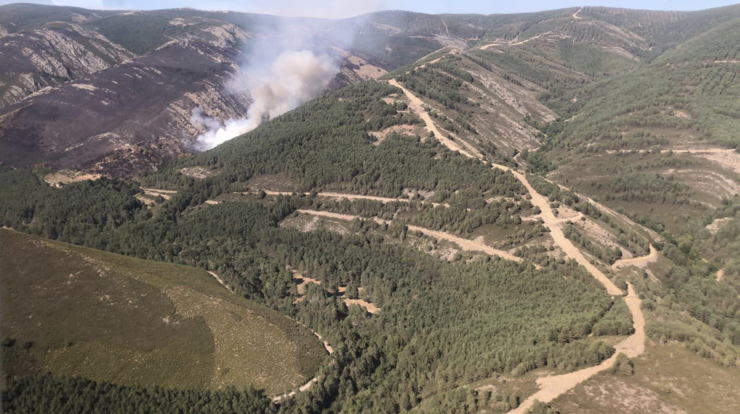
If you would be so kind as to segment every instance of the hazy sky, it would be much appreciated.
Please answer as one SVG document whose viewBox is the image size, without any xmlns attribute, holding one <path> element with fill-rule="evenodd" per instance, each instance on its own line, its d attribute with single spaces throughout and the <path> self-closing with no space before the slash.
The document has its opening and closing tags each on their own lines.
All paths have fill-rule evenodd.
<svg viewBox="0 0 740 414">
<path fill-rule="evenodd" d="M 593 0 L 588 3 L 577 0 L 531 0 L 527 1 L 475 0 L 351 0 L 217 0 L 213 1 L 201 0 L 52 0 L 55 4 L 104 9 L 157 9 L 179 7 L 191 7 L 212 10 L 227 10 L 295 16 L 346 17 L 374 11 L 389 9 L 406 10 L 430 13 L 478 13 L 485 14 L 539 11 L 583 5 L 664 10 L 697 10 L 733 4 L 739 0 L 618 0 Z"/>
</svg>

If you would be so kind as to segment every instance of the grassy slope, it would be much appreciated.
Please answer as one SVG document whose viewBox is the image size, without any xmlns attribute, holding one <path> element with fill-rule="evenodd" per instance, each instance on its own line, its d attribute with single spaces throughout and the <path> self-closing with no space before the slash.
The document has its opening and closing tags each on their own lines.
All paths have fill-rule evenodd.
<svg viewBox="0 0 740 414">
<path fill-rule="evenodd" d="M 325 352 L 313 334 L 282 315 L 229 293 L 205 272 L 184 266 L 151 262 L 42 239 L 2 229 L 2 305 L 4 334 L 16 340 L 15 346 L 5 349 L 4 364 L 11 374 L 22 375 L 38 370 L 48 370 L 56 374 L 81 376 L 97 380 L 107 380 L 126 385 L 160 385 L 172 387 L 209 387 L 253 385 L 274 394 L 301 384 L 314 374 Z M 25 342 L 34 342 L 30 350 L 23 350 Z"/>
</svg>

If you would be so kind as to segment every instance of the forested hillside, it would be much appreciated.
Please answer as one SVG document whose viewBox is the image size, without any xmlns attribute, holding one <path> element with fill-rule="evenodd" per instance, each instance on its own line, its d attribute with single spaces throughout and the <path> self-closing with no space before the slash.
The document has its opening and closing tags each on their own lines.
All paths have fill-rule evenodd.
<svg viewBox="0 0 740 414">
<path fill-rule="evenodd" d="M 36 17 L 14 5 L 21 38 L 51 20 L 71 20 L 138 57 L 36 95 L 0 117 L 2 146 L 19 151 L 3 153 L 0 169 L 0 221 L 3 258 L 3 320 L 4 409 L 9 412 L 102 410 L 107 412 L 154 411 L 333 413 L 457 412 L 461 413 L 648 412 L 731 412 L 737 405 L 740 352 L 740 225 L 737 81 L 740 10 L 737 6 L 694 12 L 660 12 L 588 7 L 509 15 L 439 15 L 390 10 L 342 20 L 292 18 L 186 9 L 87 15 L 71 9 L 41 9 Z M 193 95 L 178 87 L 163 95 L 155 83 L 195 85 L 188 77 L 204 76 L 196 100 L 216 113 L 237 119 L 252 103 L 250 96 L 211 94 L 230 79 L 253 39 L 287 27 L 307 35 L 305 44 L 327 48 L 343 68 L 318 97 L 212 149 L 195 153 L 159 139 L 147 115 L 167 113 L 169 125 L 188 130 Z M 85 112 L 102 126 L 88 146 L 38 144 L 34 151 L 53 165 L 26 159 L 29 132 L 48 135 L 71 122 L 63 116 L 34 122 L 71 96 L 96 102 L 103 92 L 125 95 L 122 78 L 145 72 L 152 76 L 146 112 L 133 100 L 101 110 L 124 122 L 147 126 L 150 137 L 114 157 L 90 152 L 108 144 L 107 120 Z M 105 331 L 112 344 L 94 338 L 103 317 L 127 319 L 117 328 L 143 332 L 124 345 L 127 332 Z M 107 291 L 115 280 L 121 291 L 140 293 L 129 305 Z M 76 312 L 82 334 L 54 321 Z M 75 302 L 122 312 L 88 316 Z M 193 370 L 188 375 L 170 374 L 172 357 Z M 239 342 L 267 352 L 257 357 Z M 120 360 L 138 364 L 133 374 Z"/>
</svg>

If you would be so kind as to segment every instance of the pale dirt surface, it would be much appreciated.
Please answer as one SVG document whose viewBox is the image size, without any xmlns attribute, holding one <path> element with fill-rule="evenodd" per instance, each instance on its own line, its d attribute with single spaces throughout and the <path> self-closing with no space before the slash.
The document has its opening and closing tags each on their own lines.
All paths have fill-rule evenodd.
<svg viewBox="0 0 740 414">
<path fill-rule="evenodd" d="M 313 283 L 322 286 L 322 281 L 308 277 L 294 271 L 293 271 L 293 277 L 301 282 L 297 285 L 298 293 L 301 295 L 305 295 L 308 283 Z M 343 300 L 348 306 L 353 304 L 364 307 L 369 313 L 374 314 L 380 311 L 382 309 L 367 301 L 360 299 L 350 299 L 345 297 Z M 339 287 L 339 292 L 343 295 L 346 291 L 346 287 Z M 334 351 L 330 351 L 331 354 Z"/>
<path fill-rule="evenodd" d="M 560 224 L 570 222 L 574 222 L 574 223 L 580 220 L 584 217 L 582 213 L 579 212 L 573 216 L 567 216 L 563 217 L 559 215 L 558 216 L 553 222 L 554 223 Z"/>
<path fill-rule="evenodd" d="M 419 66 L 416 67 L 418 68 L 425 68 L 427 64 L 430 65 L 432 65 L 438 62 L 443 58 L 441 57 L 434 59 L 431 61 L 423 64 Z"/>
<path fill-rule="evenodd" d="M 691 116 L 687 111 L 675 109 L 672 111 L 674 112 L 674 116 L 679 117 L 677 118 L 691 119 Z"/>
<path fill-rule="evenodd" d="M 724 276 L 724 269 L 719 269 L 716 275 L 716 278 L 717 282 L 721 282 Z"/>
<path fill-rule="evenodd" d="M 618 247 L 622 253 L 624 259 L 633 259 L 633 254 L 618 243 L 617 239 L 613 234 L 589 219 L 583 220 L 579 220 L 574 222 L 584 230 L 587 235 L 594 241 L 605 246 L 613 249 Z"/>
<path fill-rule="evenodd" d="M 363 59 L 355 55 L 351 55 L 346 59 L 353 64 L 360 67 L 351 70 L 363 79 L 375 79 L 386 74 L 387 72 L 386 70 L 371 64 Z"/>
<path fill-rule="evenodd" d="M 409 106 L 413 112 L 423 120 L 426 126 L 427 131 L 434 133 L 436 139 L 453 151 L 456 151 L 470 158 L 479 157 L 480 156 L 475 149 L 464 144 L 467 148 L 467 150 L 462 148 L 462 146 L 457 143 L 463 141 L 452 141 L 442 134 L 433 122 L 429 114 L 423 107 L 424 103 L 416 96 L 411 92 L 399 84 L 394 78 L 388 81 L 390 85 L 397 87 L 402 90 L 409 100 Z M 474 153 L 477 155 L 472 155 Z"/>
<path fill-rule="evenodd" d="M 726 168 L 736 173 L 740 174 L 740 153 L 733 150 L 729 151 L 702 153 L 698 153 L 701 157 L 718 164 L 724 168 Z"/>
<path fill-rule="evenodd" d="M 155 197 L 160 196 L 166 200 L 170 199 L 172 195 L 177 194 L 177 191 L 171 190 L 164 190 L 151 188 L 147 188 L 141 187 L 141 190 L 147 195 Z"/>
<path fill-rule="evenodd" d="M 89 174 L 78 171 L 66 170 L 60 170 L 60 171 L 46 175 L 43 180 L 51 186 L 58 187 L 75 182 L 90 180 L 94 181 L 102 177 L 100 174 Z"/>
<path fill-rule="evenodd" d="M 165 190 L 161 189 L 149 188 L 141 187 L 141 191 L 142 190 L 146 192 L 153 192 L 167 194 L 177 194 L 177 191 L 175 190 Z"/>
<path fill-rule="evenodd" d="M 582 215 L 574 210 L 570 208 L 565 205 L 560 205 L 557 209 L 557 217 L 561 219 L 568 219 L 579 220 Z"/>
<path fill-rule="evenodd" d="M 608 150 L 607 153 L 659 153 L 672 153 L 681 154 L 685 153 L 692 154 L 716 154 L 733 153 L 736 151 L 733 149 L 711 148 L 694 148 L 692 149 L 675 149 L 653 150 Z"/>
<path fill-rule="evenodd" d="M 371 303 L 361 299 L 353 299 L 345 298 L 344 301 L 347 306 L 352 305 L 358 305 L 366 309 L 368 313 L 374 314 L 380 311 L 381 309 Z"/>
<path fill-rule="evenodd" d="M 364 195 L 350 194 L 330 192 L 321 192 L 316 195 L 321 197 L 341 199 L 345 198 L 351 200 L 369 200 L 378 201 L 383 203 L 396 202 L 401 202 L 408 203 L 413 200 L 408 199 L 392 198 Z M 283 192 L 279 191 L 263 190 L 268 195 L 283 195 L 288 196 L 294 194 L 291 192 Z M 441 205 L 449 208 L 449 204 L 443 203 L 432 203 L 422 200 L 415 200 L 422 203 L 429 203 L 436 207 Z M 303 193 L 307 196 L 312 193 Z M 240 193 L 244 195 L 248 193 Z"/>
<path fill-rule="evenodd" d="M 661 241 L 662 237 L 656 232 L 633 221 L 624 215 L 596 201 L 589 197 L 579 193 L 561 184 L 557 184 L 561 189 L 575 193 L 578 197 L 587 201 L 598 208 L 598 209 L 621 221 L 629 227 L 636 227 L 643 231 L 656 241 Z"/>
<path fill-rule="evenodd" d="M 292 271 L 294 278 L 300 281 L 300 282 L 297 286 L 298 293 L 303 296 L 306 292 L 308 283 L 313 283 L 320 286 L 322 285 L 322 281 L 308 277 L 307 277 L 295 271 Z"/>
<path fill-rule="evenodd" d="M 522 259 L 502 250 L 495 249 L 484 244 L 454 236 L 447 233 L 432 230 L 412 225 L 407 225 L 408 230 L 413 231 L 418 231 L 428 236 L 433 237 L 439 240 L 445 240 L 459 245 L 462 250 L 471 251 L 477 251 L 501 257 L 505 259 L 520 262 Z M 327 217 L 343 220 L 364 219 L 358 216 L 321 211 L 307 210 L 296 210 L 301 213 Z M 377 218 L 373 219 L 380 224 L 389 224 L 391 222 Z"/>
<path fill-rule="evenodd" d="M 720 231 L 723 227 L 729 223 L 733 219 L 728 217 L 729 218 L 722 218 L 714 220 L 711 224 L 707 225 L 705 228 L 710 231 L 713 235 Z"/>
<path fill-rule="evenodd" d="M 211 271 L 207 271 L 207 273 L 208 273 L 214 277 L 218 282 L 228 290 L 231 291 L 231 289 L 216 273 Z"/>
<path fill-rule="evenodd" d="M 150 205 L 155 203 L 155 201 L 149 198 L 147 198 L 143 196 L 140 194 L 136 194 L 134 197 L 143 203 L 147 206 L 151 206 Z"/>
<path fill-rule="evenodd" d="M 457 244 L 462 250 L 469 251 L 476 251 L 483 252 L 487 254 L 501 257 L 505 259 L 521 263 L 522 259 L 502 250 L 495 249 L 486 245 L 481 242 L 465 239 L 451 235 L 447 233 L 432 230 L 407 224 L 407 228 L 411 231 L 418 231 L 428 236 L 434 237 L 439 240 L 445 240 Z"/>
<path fill-rule="evenodd" d="M 293 397 L 299 392 L 303 392 L 308 390 L 315 383 L 321 378 L 317 375 L 299 387 L 297 391 L 296 390 L 276 396 L 272 397 L 272 402 L 278 403 L 284 399 Z M 311 330 L 312 333 L 320 340 L 327 351 L 330 355 L 334 353 L 333 349 L 323 337 L 315 331 Z"/>
<path fill-rule="evenodd" d="M 632 285 L 628 283 L 628 294 L 624 299 L 633 317 L 635 333 L 630 336 L 615 346 L 616 351 L 614 355 L 597 366 L 587 368 L 567 374 L 541 377 L 537 381 L 540 390 L 528 398 L 516 409 L 508 412 L 510 414 L 525 414 L 536 400 L 546 403 L 551 402 L 561 395 L 567 392 L 595 375 L 612 367 L 619 353 L 623 353 L 631 359 L 641 355 L 645 349 L 645 320 L 640 308 L 641 302 Z"/>
<path fill-rule="evenodd" d="M 658 260 L 658 254 L 656 249 L 650 244 L 650 252 L 648 255 L 629 259 L 622 259 L 617 261 L 613 264 L 611 268 L 615 271 L 623 267 L 632 266 L 639 268 L 645 268 L 649 264 L 654 262 Z"/>
<path fill-rule="evenodd" d="M 562 220 L 555 217 L 553 213 L 548 199 L 535 191 L 524 175 L 507 167 L 501 166 L 496 167 L 511 171 L 522 183 L 527 189 L 531 196 L 531 203 L 540 208 L 541 212 L 540 217 L 543 219 L 544 225 L 550 229 L 550 235 L 553 239 L 556 245 L 560 247 L 567 257 L 575 260 L 604 285 L 610 295 L 620 295 L 624 293 L 615 285 L 580 252 L 571 241 L 564 236 L 561 226 L 564 221 L 568 221 L 571 219 Z"/>
<path fill-rule="evenodd" d="M 369 132 L 369 135 L 374 136 L 377 140 L 372 144 L 376 146 L 381 144 L 390 134 L 395 133 L 405 135 L 413 135 L 416 126 L 410 125 L 395 125 L 379 131 L 375 131 Z"/>
<path fill-rule="evenodd" d="M 182 174 L 193 178 L 200 179 L 205 179 L 209 177 L 216 175 L 212 170 L 202 167 L 198 166 L 193 167 L 185 167 L 180 170 Z"/>
<path fill-rule="evenodd" d="M 518 41 L 518 37 L 510 42 L 504 41 L 491 43 L 480 47 L 481 50 L 485 50 L 492 47 L 503 46 L 515 46 L 524 44 L 537 39 L 545 35 L 551 33 L 549 32 L 543 33 L 521 41 Z"/>
</svg>

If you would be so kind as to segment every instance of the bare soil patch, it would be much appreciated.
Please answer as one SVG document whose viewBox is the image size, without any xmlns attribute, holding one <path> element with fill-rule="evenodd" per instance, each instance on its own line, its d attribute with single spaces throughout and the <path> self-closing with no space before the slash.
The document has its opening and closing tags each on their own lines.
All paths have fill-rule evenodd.
<svg viewBox="0 0 740 414">
<path fill-rule="evenodd" d="M 441 232 L 407 224 L 407 228 L 412 231 L 417 231 L 440 240 L 448 241 L 457 244 L 462 250 L 469 251 L 477 251 L 486 253 L 490 255 L 499 256 L 506 259 L 518 262 L 522 262 L 522 259 L 504 251 L 496 249 L 481 243 L 451 235 L 447 233 Z M 357 219 L 364 220 L 364 218 L 358 216 L 321 211 L 307 210 L 296 210 L 301 213 L 322 216 L 345 220 L 352 220 Z M 374 218 L 375 221 L 382 224 L 388 224 L 391 222 L 377 218 Z"/>
<path fill-rule="evenodd" d="M 345 297 L 346 287 L 339 287 L 338 292 L 329 292 L 335 295 L 343 297 L 343 300 L 347 306 L 352 305 L 358 305 L 365 308 L 369 313 L 374 314 L 380 311 L 382 309 L 371 303 L 362 299 L 352 299 Z M 305 276 L 293 270 L 292 269 L 294 280 L 299 283 L 297 285 L 298 294 L 305 295 L 307 288 L 307 284 L 312 283 L 321 286 L 322 281 Z M 362 293 L 362 288 L 357 289 Z"/>
<path fill-rule="evenodd" d="M 185 167 L 180 170 L 182 174 L 193 178 L 200 179 L 205 179 L 216 175 L 216 171 L 200 166 L 196 166 L 192 167 Z"/>
<path fill-rule="evenodd" d="M 66 170 L 61 170 L 54 173 L 49 174 L 44 177 L 44 181 L 50 185 L 56 187 L 60 187 L 75 182 L 90 180 L 94 181 L 102 177 L 102 175 L 85 173 L 80 171 Z"/>
<path fill-rule="evenodd" d="M 453 141 L 443 135 L 433 122 L 429 114 L 424 108 L 424 102 L 411 92 L 399 84 L 395 79 L 392 79 L 388 82 L 393 86 L 400 88 L 408 98 L 410 103 L 409 106 L 425 123 L 427 131 L 433 132 L 435 136 L 443 145 L 447 146 L 450 150 L 459 152 L 464 155 L 471 158 L 477 157 L 480 158 L 480 154 L 472 147 L 460 140 Z M 458 142 L 464 143 L 461 146 Z M 471 154 L 476 154 L 475 156 Z"/>
<path fill-rule="evenodd" d="M 148 188 L 141 187 L 141 189 L 145 194 L 153 197 L 157 197 L 160 196 L 166 200 L 170 200 L 171 196 L 177 194 L 177 191 L 171 190 L 164 190 L 160 189 Z"/>
<path fill-rule="evenodd" d="M 625 299 L 633 318 L 635 333 L 615 346 L 616 351 L 614 355 L 599 365 L 576 371 L 568 374 L 542 377 L 537 380 L 540 390 L 529 397 L 516 409 L 509 412 L 511 414 L 525 414 L 536 400 L 547 403 L 552 401 L 599 373 L 605 371 L 613 366 L 619 353 L 623 353 L 631 359 L 639 356 L 645 351 L 645 320 L 640 308 L 641 302 L 632 285 L 628 284 L 628 294 Z"/>
<path fill-rule="evenodd" d="M 507 167 L 501 166 L 496 166 L 510 171 L 524 184 L 531 196 L 531 203 L 540 208 L 541 212 L 540 217 L 544 220 L 544 225 L 550 229 L 550 235 L 554 241 L 563 251 L 568 257 L 577 261 L 580 265 L 584 267 L 598 280 L 604 285 L 610 295 L 620 295 L 624 293 L 585 257 L 576 247 L 572 242 L 565 237 L 561 229 L 562 221 L 555 217 L 550 207 L 550 203 L 548 199 L 540 194 L 533 188 L 524 175 Z"/>
<path fill-rule="evenodd" d="M 413 135 L 416 128 L 412 125 L 395 125 L 388 128 L 384 129 L 380 131 L 373 131 L 368 134 L 378 139 L 372 145 L 380 145 L 386 138 L 387 140 L 388 135 L 394 133 L 406 135 Z"/>
<path fill-rule="evenodd" d="M 714 220 L 711 224 L 707 225 L 706 228 L 708 230 L 714 235 L 715 234 L 719 231 L 733 219 L 728 217 L 729 218 L 722 218 Z"/>
<path fill-rule="evenodd" d="M 650 252 L 648 255 L 629 259 L 622 259 L 617 261 L 612 265 L 612 269 L 616 271 L 621 268 L 629 266 L 634 266 L 641 269 L 645 268 L 649 264 L 658 261 L 658 253 L 656 249 L 650 244 Z"/>
</svg>

